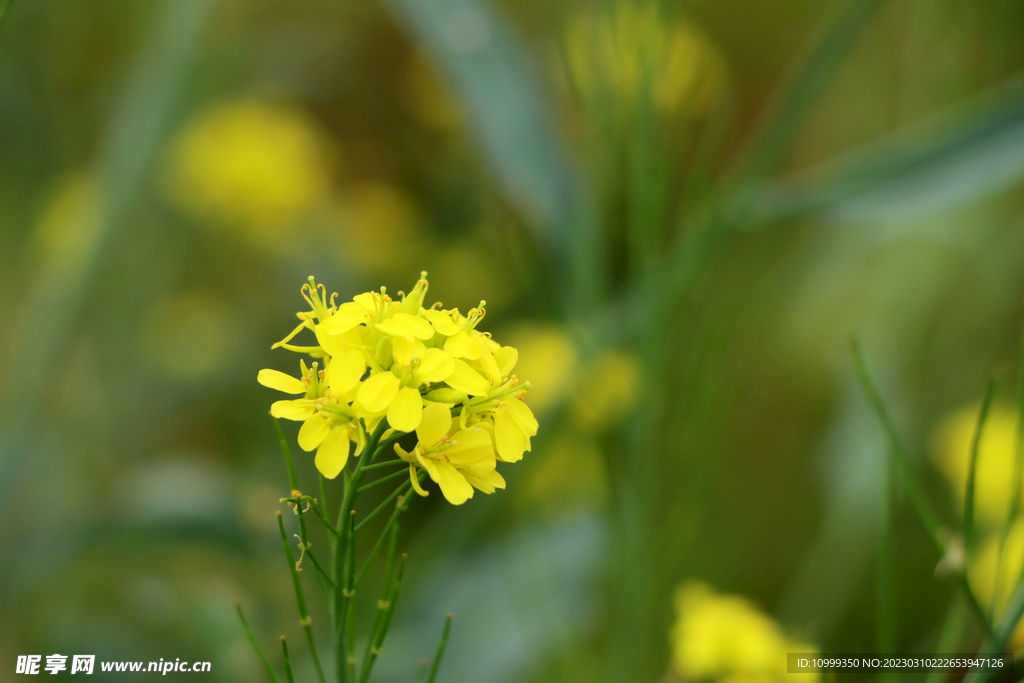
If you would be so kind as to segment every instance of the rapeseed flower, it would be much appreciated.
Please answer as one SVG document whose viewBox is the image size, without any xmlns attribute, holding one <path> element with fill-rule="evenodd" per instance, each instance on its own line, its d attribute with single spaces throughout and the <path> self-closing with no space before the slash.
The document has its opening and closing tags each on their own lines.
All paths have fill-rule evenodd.
<svg viewBox="0 0 1024 683">
<path fill-rule="evenodd" d="M 708 680 L 736 682 L 756 680 L 768 682 L 784 680 L 787 676 L 787 652 L 811 653 L 817 651 L 813 647 L 793 639 L 784 633 L 777 623 L 746 598 L 734 595 L 719 594 L 700 581 L 689 581 L 677 588 L 674 598 L 677 619 L 670 633 L 673 670 L 687 681 Z M 799 680 L 816 680 L 802 675 Z"/>
<path fill-rule="evenodd" d="M 317 358 L 310 367 L 301 361 L 299 378 L 270 369 L 259 372 L 259 383 L 297 397 L 275 402 L 270 409 L 273 416 L 302 422 L 298 444 L 306 451 L 316 450 L 315 464 L 325 477 L 334 478 L 346 467 L 350 453 L 361 455 L 369 436 L 385 420 L 392 433 L 416 433 L 419 442 L 408 452 L 396 445 L 396 452 L 409 463 L 413 487 L 423 494 L 416 471 L 423 468 L 452 504 L 463 504 L 477 489 L 489 493 L 505 485 L 495 466 L 497 461 L 515 462 L 531 449 L 530 439 L 537 434 L 538 423 L 524 399 L 531 386 L 512 373 L 519 356 L 517 349 L 499 344 L 477 327 L 485 314 L 485 302 L 463 315 L 456 309 L 422 306 L 429 286 L 425 272 L 411 291 L 395 300 L 383 289 L 354 296 L 353 300 L 340 304 L 312 279 L 301 290 L 309 308 L 296 314 L 300 324 L 273 346 Z M 317 342 L 310 345 L 293 344 L 293 339 L 307 329 Z"/>
<path fill-rule="evenodd" d="M 490 433 L 484 426 L 474 426 L 464 429 L 460 428 L 458 420 L 452 418 L 450 411 L 444 404 L 432 403 L 423 412 L 423 418 L 416 429 L 418 441 L 412 452 L 407 452 L 396 444 L 395 451 L 404 460 L 410 463 L 410 478 L 414 489 L 422 496 L 429 495 L 419 485 L 416 466 L 423 468 L 434 482 L 438 484 L 445 498 L 454 505 L 460 505 L 473 496 L 475 488 L 490 494 L 497 488 L 505 489 L 505 481 L 496 470 L 496 461 Z"/>
</svg>

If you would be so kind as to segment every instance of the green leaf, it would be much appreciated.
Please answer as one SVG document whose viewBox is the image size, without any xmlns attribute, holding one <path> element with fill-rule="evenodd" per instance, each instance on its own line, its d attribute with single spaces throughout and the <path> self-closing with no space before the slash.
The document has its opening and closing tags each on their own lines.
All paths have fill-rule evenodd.
<svg viewBox="0 0 1024 683">
<path fill-rule="evenodd" d="M 542 246 L 561 252 L 565 249 L 564 226 L 568 219 L 571 202 L 573 179 L 550 115 L 551 107 L 531 65 L 530 60 L 505 19 L 494 9 L 481 0 L 389 0 L 389 5 L 415 38 L 423 44 L 443 71 L 468 113 L 477 141 L 506 195 L 528 215 Z"/>
</svg>

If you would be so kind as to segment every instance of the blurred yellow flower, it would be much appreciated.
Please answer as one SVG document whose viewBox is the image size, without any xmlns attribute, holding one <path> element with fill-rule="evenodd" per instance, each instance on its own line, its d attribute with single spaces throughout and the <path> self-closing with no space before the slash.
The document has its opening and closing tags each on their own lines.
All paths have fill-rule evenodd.
<svg viewBox="0 0 1024 683">
<path fill-rule="evenodd" d="M 62 179 L 45 208 L 33 236 L 33 248 L 41 256 L 67 264 L 78 260 L 92 249 L 98 236 L 100 213 L 100 203 L 94 179 L 89 175 L 82 173 L 68 176 Z"/>
<path fill-rule="evenodd" d="M 1010 529 L 1000 558 L 1001 531 L 994 532 L 982 541 L 968 563 L 968 579 L 980 603 L 990 610 L 996 600 L 995 616 L 997 620 L 1024 574 L 1024 521 L 1018 519 Z M 1009 643 L 1012 651 L 1024 647 L 1024 621 L 1016 627 Z"/>
<path fill-rule="evenodd" d="M 238 331 L 241 324 L 227 301 L 210 293 L 196 291 L 182 293 L 154 302 L 143 321 L 141 332 L 141 346 L 145 357 L 167 376 L 184 380 L 194 380 L 212 373 L 225 365 L 238 348 Z"/>
<path fill-rule="evenodd" d="M 203 112 L 185 129 L 172 146 L 168 179 L 170 194 L 182 210 L 209 223 L 237 231 L 240 236 L 258 245 L 276 246 L 296 228 L 298 221 L 327 198 L 331 180 L 326 152 L 329 143 L 309 118 L 295 107 L 244 100 L 216 105 Z"/>
<path fill-rule="evenodd" d="M 1009 510 L 1017 435 L 1017 414 L 1015 406 L 1005 403 L 994 403 L 990 409 L 979 446 L 975 480 L 975 512 L 977 525 L 992 527 L 1003 524 Z M 963 407 L 945 418 L 934 432 L 932 453 L 937 466 L 949 482 L 961 506 L 965 494 L 970 454 L 980 407 L 976 404 Z"/>
<path fill-rule="evenodd" d="M 562 328 L 554 326 L 541 326 L 526 324 L 510 331 L 508 337 L 511 345 L 519 350 L 520 359 L 517 365 L 522 376 L 531 378 L 530 400 L 535 409 L 541 412 L 555 404 L 570 393 L 577 364 L 577 356 L 572 341 Z"/>
<path fill-rule="evenodd" d="M 583 374 L 573 397 L 572 414 L 582 425 L 591 428 L 596 428 L 607 425 L 630 410 L 635 400 L 639 378 L 639 367 L 636 357 L 627 351 L 611 350 L 601 354 L 590 364 L 591 370 Z"/>
<path fill-rule="evenodd" d="M 339 229 L 332 233 L 337 246 L 336 254 L 344 264 L 369 271 L 402 272 L 421 254 L 426 221 L 422 210 L 411 193 L 397 186 L 376 182 L 363 182 L 347 188 L 334 205 L 332 216 Z M 381 248 L 382 243 L 388 245 L 386 249 Z"/>
<path fill-rule="evenodd" d="M 773 620 L 764 614 L 749 600 L 740 596 L 715 593 L 708 585 L 697 581 L 688 581 L 677 588 L 674 598 L 676 621 L 670 632 L 673 670 L 686 680 L 747 681 L 778 681 L 787 679 L 787 652 L 813 653 L 817 648 L 788 637 Z M 815 681 L 817 676 L 800 674 L 798 680 Z"/>
<path fill-rule="evenodd" d="M 609 9 L 590 10 L 579 15 L 569 23 L 564 40 L 564 66 L 569 83 L 585 103 L 608 100 L 624 115 L 633 112 L 643 97 L 649 97 L 657 112 L 664 117 L 678 115 L 699 115 L 707 108 L 715 91 L 725 79 L 726 69 L 720 53 L 698 27 L 685 18 L 667 17 L 659 3 L 619 1 Z"/>
<path fill-rule="evenodd" d="M 525 479 L 522 483 L 517 500 L 524 510 L 537 511 L 553 516 L 583 509 L 592 509 L 605 503 L 608 493 L 608 484 L 606 470 L 600 451 L 592 438 L 576 429 L 563 430 L 545 443 L 545 456 L 524 473 Z"/>
</svg>

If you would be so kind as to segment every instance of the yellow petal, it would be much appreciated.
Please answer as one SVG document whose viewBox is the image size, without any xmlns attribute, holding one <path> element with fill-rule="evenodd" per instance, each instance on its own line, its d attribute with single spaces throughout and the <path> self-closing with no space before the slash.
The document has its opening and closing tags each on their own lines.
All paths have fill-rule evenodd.
<svg viewBox="0 0 1024 683">
<path fill-rule="evenodd" d="M 422 419 L 423 407 L 421 396 L 418 390 L 410 387 L 404 387 L 399 390 L 388 408 L 387 416 L 388 422 L 394 429 L 404 432 L 412 432 L 418 427 Z"/>
<path fill-rule="evenodd" d="M 414 465 L 410 464 L 409 468 L 410 474 L 411 485 L 418 495 L 425 497 L 429 496 L 429 493 L 422 488 L 419 482 L 416 469 Z"/>
<path fill-rule="evenodd" d="M 431 401 L 447 404 L 450 407 L 467 400 L 468 396 L 464 393 L 449 387 L 441 387 L 426 394 L 425 398 Z"/>
<path fill-rule="evenodd" d="M 373 292 L 368 292 L 357 295 L 353 298 L 353 302 L 364 310 L 364 312 L 371 314 L 376 311 L 377 303 L 377 294 Z M 347 306 L 353 306 L 353 303 L 347 303 L 338 308 L 343 308 Z"/>
<path fill-rule="evenodd" d="M 474 344 L 476 345 L 479 351 L 480 363 L 484 370 L 491 385 L 495 386 L 501 383 L 501 373 L 492 353 L 485 343 L 486 338 L 477 333 L 472 335 Z"/>
<path fill-rule="evenodd" d="M 447 462 L 437 462 L 436 467 L 438 474 L 437 482 L 445 498 L 453 505 L 460 505 L 473 496 L 474 490 L 462 474 Z"/>
<path fill-rule="evenodd" d="M 430 403 L 423 409 L 422 420 L 416 430 L 418 440 L 424 449 L 429 448 L 435 444 L 448 433 L 452 421 L 450 410 L 442 404 Z"/>
<path fill-rule="evenodd" d="M 490 433 L 476 426 L 471 426 L 466 429 L 461 430 L 452 436 L 453 446 L 445 452 L 452 463 L 459 465 L 472 463 L 484 460 L 494 460 L 494 452 Z"/>
<path fill-rule="evenodd" d="M 388 408 L 398 392 L 401 384 L 396 376 L 389 371 L 375 374 L 362 383 L 357 393 L 357 398 L 364 408 L 373 413 L 383 412 Z"/>
<path fill-rule="evenodd" d="M 415 376 L 420 382 L 427 383 L 443 382 L 453 373 L 455 367 L 453 358 L 447 353 L 439 349 L 433 348 L 425 350 L 420 359 L 420 364 L 416 371 Z"/>
<path fill-rule="evenodd" d="M 314 404 L 311 400 L 299 399 L 301 400 L 284 400 L 273 403 L 270 411 L 272 416 L 281 419 L 286 419 L 296 421 L 303 421 L 312 417 L 315 411 Z"/>
<path fill-rule="evenodd" d="M 454 371 L 445 381 L 450 387 L 472 396 L 479 395 L 485 395 L 492 389 L 486 379 L 464 361 L 459 359 L 454 359 Z"/>
<path fill-rule="evenodd" d="M 303 424 L 299 431 L 297 440 L 300 447 L 305 451 L 309 452 L 315 450 L 320 446 L 331 431 L 331 423 L 320 414 L 318 413 L 306 420 Z"/>
<path fill-rule="evenodd" d="M 307 390 L 306 384 L 301 380 L 282 372 L 270 369 L 263 369 L 258 374 L 257 380 L 261 385 L 289 394 L 305 394 Z"/>
<path fill-rule="evenodd" d="M 367 328 L 361 326 L 352 328 L 343 333 L 337 334 L 333 334 L 328 331 L 324 324 L 320 324 L 315 327 L 314 331 L 319 344 L 330 356 L 337 356 L 342 354 L 353 344 L 359 346 L 363 345 L 363 336 Z"/>
<path fill-rule="evenodd" d="M 456 358 L 463 358 L 471 360 L 479 359 L 480 355 L 479 349 L 468 332 L 461 331 L 448 338 L 445 342 L 444 350 Z"/>
<path fill-rule="evenodd" d="M 333 429 L 317 450 L 315 458 L 315 464 L 320 473 L 326 478 L 331 479 L 336 478 L 344 468 L 347 462 L 350 450 L 347 426 L 340 426 Z"/>
<path fill-rule="evenodd" d="M 411 365 L 413 358 L 422 358 L 426 351 L 424 344 L 419 339 L 408 339 L 399 336 L 392 340 L 393 355 L 395 364 L 403 367 Z"/>
<path fill-rule="evenodd" d="M 366 367 L 365 358 L 362 352 L 351 348 L 345 348 L 331 359 L 326 371 L 326 376 L 329 387 L 343 397 L 354 387 L 364 374 Z"/>
<path fill-rule="evenodd" d="M 527 436 L 536 436 L 539 425 L 531 410 L 524 401 L 517 399 L 506 401 L 511 415 L 519 426 Z"/>
<path fill-rule="evenodd" d="M 334 335 L 339 335 L 347 332 L 361 323 L 368 321 L 371 311 L 357 303 L 349 302 L 341 305 L 331 316 L 321 323 L 318 327 L 322 326 L 327 334 Z"/>
<path fill-rule="evenodd" d="M 405 313 L 396 313 L 393 317 L 375 325 L 377 329 L 387 334 L 411 340 L 415 338 L 420 339 L 430 339 L 434 334 L 434 330 L 426 319 Z"/>
<path fill-rule="evenodd" d="M 521 459 L 528 446 L 528 442 L 523 431 L 516 422 L 507 408 L 497 410 L 494 414 L 495 430 L 495 442 L 499 456 L 506 462 L 515 462 Z"/>
<path fill-rule="evenodd" d="M 423 311 L 423 315 L 431 324 L 436 331 L 445 336 L 451 336 L 461 331 L 461 327 L 453 323 L 450 315 L 446 312 L 433 309 L 428 309 Z"/>
<path fill-rule="evenodd" d="M 514 368 L 518 360 L 518 350 L 512 347 L 506 346 L 494 351 L 494 358 L 499 368 L 503 378 L 507 378 Z"/>
<path fill-rule="evenodd" d="M 467 470 L 461 470 L 462 475 L 472 486 L 487 494 L 493 493 L 495 489 L 504 489 L 506 485 L 505 481 L 496 470 L 491 470 L 483 475 L 478 475 L 474 472 Z"/>
<path fill-rule="evenodd" d="M 440 476 L 434 460 L 426 458 L 421 455 L 420 449 L 416 448 L 414 452 L 417 462 L 428 474 L 435 483 Z"/>
<path fill-rule="evenodd" d="M 406 451 L 398 444 L 394 444 L 394 449 L 397 455 L 403 460 L 410 463 L 415 463 L 415 458 L 413 454 Z"/>
</svg>

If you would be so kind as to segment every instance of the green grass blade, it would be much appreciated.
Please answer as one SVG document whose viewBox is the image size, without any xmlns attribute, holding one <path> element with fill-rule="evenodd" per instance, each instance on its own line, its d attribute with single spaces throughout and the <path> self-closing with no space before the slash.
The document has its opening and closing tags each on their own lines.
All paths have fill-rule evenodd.
<svg viewBox="0 0 1024 683">
<path fill-rule="evenodd" d="M 279 680 L 268 658 L 259 643 L 255 635 L 251 629 L 243 613 L 240 601 L 235 601 L 237 614 L 248 639 L 257 655 L 263 664 L 267 673 L 269 679 L 274 683 L 279 683 Z"/>
<path fill-rule="evenodd" d="M 1009 640 L 1024 614 L 1024 583 L 1019 583 L 1011 597 L 1003 614 L 994 627 L 992 633 L 982 646 L 979 654 L 997 654 L 1005 652 Z M 998 672 L 971 671 L 965 679 L 963 683 L 985 683 L 993 678 Z"/>
<path fill-rule="evenodd" d="M 449 635 L 453 615 L 449 612 L 446 616 L 445 624 L 431 668 L 428 683 L 435 683 L 437 675 L 446 647 Z"/>
<path fill-rule="evenodd" d="M 780 89 L 755 135 L 755 141 L 740 173 L 741 183 L 772 174 L 783 161 L 812 108 L 833 78 L 847 54 L 852 48 L 877 7 L 881 4 L 881 0 L 847 0 L 830 24 L 825 29 L 818 40 L 805 55 L 795 72 Z"/>
<path fill-rule="evenodd" d="M 968 552 L 973 548 L 975 533 L 975 503 L 976 472 L 978 452 L 985 423 L 996 393 L 996 382 L 993 377 L 987 384 L 971 446 L 964 502 L 963 518 L 964 522 L 964 543 Z"/>
</svg>

